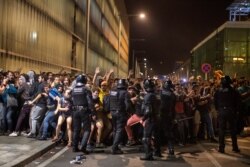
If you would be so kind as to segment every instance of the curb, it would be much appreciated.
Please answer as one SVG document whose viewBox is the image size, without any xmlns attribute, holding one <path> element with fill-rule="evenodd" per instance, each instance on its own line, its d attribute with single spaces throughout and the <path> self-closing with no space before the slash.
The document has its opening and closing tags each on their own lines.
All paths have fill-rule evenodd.
<svg viewBox="0 0 250 167">
<path fill-rule="evenodd" d="M 40 146 L 39 147 L 32 150 L 27 154 L 23 155 L 12 161 L 1 166 L 2 167 L 22 167 L 33 161 L 35 159 L 39 157 L 45 153 L 49 150 L 53 148 L 56 144 L 57 143 L 48 142 L 46 142 Z"/>
</svg>

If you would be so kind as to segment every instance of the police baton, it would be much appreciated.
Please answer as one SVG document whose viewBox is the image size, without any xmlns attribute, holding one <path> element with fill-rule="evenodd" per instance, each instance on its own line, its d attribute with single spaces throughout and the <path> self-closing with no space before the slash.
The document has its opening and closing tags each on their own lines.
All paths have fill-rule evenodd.
<svg viewBox="0 0 250 167">
<path fill-rule="evenodd" d="M 174 122 L 178 124 L 178 123 L 186 120 L 193 119 L 195 117 L 191 116 L 193 117 L 188 117 L 176 120 Z"/>
</svg>

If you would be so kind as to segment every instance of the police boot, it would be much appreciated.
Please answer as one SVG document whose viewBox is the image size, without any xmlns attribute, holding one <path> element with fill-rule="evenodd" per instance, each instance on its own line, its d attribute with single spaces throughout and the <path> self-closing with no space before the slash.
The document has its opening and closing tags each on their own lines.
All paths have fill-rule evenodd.
<svg viewBox="0 0 250 167">
<path fill-rule="evenodd" d="M 123 151 L 121 149 L 117 148 L 114 149 L 113 150 L 112 148 L 111 153 L 115 155 L 116 154 L 123 154 Z"/>
<path fill-rule="evenodd" d="M 145 154 L 144 156 L 140 157 L 140 161 L 141 160 L 151 161 L 155 159 L 153 157 L 152 154 Z"/>
<path fill-rule="evenodd" d="M 155 150 L 153 156 L 159 157 L 163 157 L 160 150 Z"/>
<path fill-rule="evenodd" d="M 236 153 L 239 153 L 240 152 L 240 148 L 239 150 L 238 145 L 234 145 L 232 151 Z"/>
<path fill-rule="evenodd" d="M 175 156 L 174 151 L 175 150 L 171 148 L 171 149 L 168 150 L 168 154 L 167 158 L 174 158 Z"/>
<path fill-rule="evenodd" d="M 232 151 L 236 153 L 239 153 L 240 151 L 238 147 L 237 140 L 237 138 L 236 137 L 232 137 L 232 144 L 233 148 Z"/>
<path fill-rule="evenodd" d="M 223 146 L 219 146 L 218 152 L 223 153 L 225 153 L 224 147 Z"/>
<path fill-rule="evenodd" d="M 153 157 L 150 146 L 150 139 L 148 138 L 143 138 L 143 143 L 145 151 L 145 156 L 141 157 L 140 156 L 140 160 L 154 160 Z"/>
<path fill-rule="evenodd" d="M 72 152 L 79 152 L 81 151 L 77 148 L 79 147 L 73 147 L 72 150 Z"/>
</svg>

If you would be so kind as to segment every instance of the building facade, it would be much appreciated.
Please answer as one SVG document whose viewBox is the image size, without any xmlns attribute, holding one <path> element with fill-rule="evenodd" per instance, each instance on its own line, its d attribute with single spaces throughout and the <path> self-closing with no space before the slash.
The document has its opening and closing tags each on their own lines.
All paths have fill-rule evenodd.
<svg viewBox="0 0 250 167">
<path fill-rule="evenodd" d="M 206 38 L 191 50 L 190 72 L 195 76 L 199 75 L 204 76 L 204 74 L 202 71 L 201 66 L 203 63 L 207 63 L 211 64 L 212 69 L 208 76 L 209 78 L 213 77 L 213 71 L 218 70 L 222 70 L 225 75 L 235 76 L 239 77 L 243 76 L 250 77 L 250 21 L 237 21 L 235 22 L 227 22 L 218 28 Z"/>
<path fill-rule="evenodd" d="M 94 73 L 95 68 L 99 66 L 103 72 L 113 67 L 115 74 L 121 77 L 127 76 L 128 68 L 129 38 L 128 21 L 126 18 L 120 18 L 120 13 L 126 14 L 124 0 L 90 0 L 89 45 L 87 58 L 84 54 L 86 31 L 86 10 L 87 0 L 0 0 L 0 68 L 7 70 L 16 70 L 20 68 L 25 72 L 32 69 L 37 72 L 44 71 L 58 72 L 63 69 L 67 72 L 73 72 L 82 71 L 88 73 Z"/>
</svg>

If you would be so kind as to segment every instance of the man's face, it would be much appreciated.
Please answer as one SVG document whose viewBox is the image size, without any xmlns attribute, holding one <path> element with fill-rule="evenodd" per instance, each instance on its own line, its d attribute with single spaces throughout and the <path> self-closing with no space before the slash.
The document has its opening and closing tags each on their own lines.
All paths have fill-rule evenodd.
<svg viewBox="0 0 250 167">
<path fill-rule="evenodd" d="M 23 83 L 22 77 L 21 79 L 20 77 L 18 81 L 19 85 L 22 85 Z"/>
<path fill-rule="evenodd" d="M 97 90 L 93 92 L 92 95 L 94 99 L 98 98 L 99 94 L 99 90 L 98 92 Z"/>
<path fill-rule="evenodd" d="M 53 74 L 51 73 L 49 73 L 48 78 L 50 81 L 53 77 Z"/>
<path fill-rule="evenodd" d="M 176 85 L 175 88 L 177 92 L 181 92 L 182 91 L 182 87 L 180 85 Z"/>
<path fill-rule="evenodd" d="M 68 78 L 64 78 L 64 82 L 63 80 L 64 85 L 69 85 L 69 79 Z"/>
<path fill-rule="evenodd" d="M 101 84 L 101 89 L 104 91 L 108 90 L 107 89 L 107 85 L 105 84 Z"/>
<path fill-rule="evenodd" d="M 132 96 L 136 96 L 134 95 L 136 94 L 134 89 L 128 89 L 128 93 Z"/>
<path fill-rule="evenodd" d="M 39 83 L 43 82 L 43 80 L 42 76 L 40 76 L 39 75 L 38 80 Z"/>
<path fill-rule="evenodd" d="M 49 87 L 47 86 L 46 87 L 45 85 L 44 90 L 47 94 L 49 91 Z"/>
<path fill-rule="evenodd" d="M 198 93 L 199 89 L 199 86 L 195 86 L 193 90 L 194 90 L 195 93 Z"/>
<path fill-rule="evenodd" d="M 58 92 L 63 93 L 63 89 L 60 85 L 60 87 L 58 87 Z"/>
<path fill-rule="evenodd" d="M 7 76 L 9 80 L 13 80 L 14 78 L 14 77 L 13 73 L 9 72 Z"/>
</svg>

